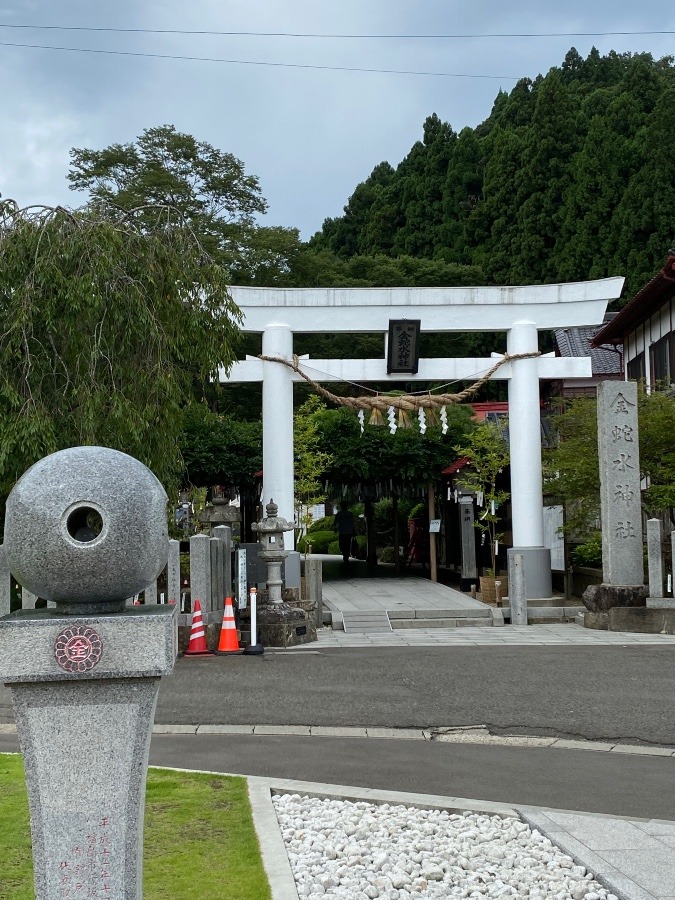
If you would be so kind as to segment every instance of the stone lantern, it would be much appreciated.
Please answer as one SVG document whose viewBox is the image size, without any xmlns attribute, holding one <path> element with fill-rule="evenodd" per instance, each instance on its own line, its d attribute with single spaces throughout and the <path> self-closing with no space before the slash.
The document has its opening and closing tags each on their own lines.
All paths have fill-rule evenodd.
<svg viewBox="0 0 675 900">
<path fill-rule="evenodd" d="M 262 645 L 273 647 L 286 647 L 309 642 L 316 639 L 316 629 L 314 623 L 309 620 L 304 610 L 297 608 L 282 600 L 282 587 L 281 566 L 290 551 L 285 548 L 284 533 L 293 530 L 294 526 L 282 517 L 277 516 L 278 506 L 271 499 L 266 508 L 267 515 L 260 522 L 253 524 L 252 528 L 258 535 L 262 546 L 260 557 L 267 563 L 268 569 L 267 585 L 268 601 L 261 606 L 258 616 Z M 252 642 L 257 638 L 252 635 Z"/>
<path fill-rule="evenodd" d="M 156 578 L 168 562 L 167 493 L 151 471 L 133 457 L 109 448 L 87 446 L 64 449 L 37 462 L 19 480 L 7 499 L 4 545 L 8 568 L 26 590 L 56 605 L 52 608 L 20 610 L 0 618 L 0 680 L 10 687 L 26 774 L 31 825 L 36 900 L 54 900 L 71 895 L 63 874 L 76 871 L 78 897 L 142 898 L 142 845 L 145 787 L 151 732 L 161 676 L 172 673 L 177 651 L 176 607 L 171 604 L 126 608 L 126 600 Z"/>
<path fill-rule="evenodd" d="M 284 544 L 284 532 L 292 531 L 294 526 L 282 517 L 277 516 L 278 507 L 271 498 L 266 507 L 267 516 L 259 522 L 252 525 L 252 530 L 258 534 L 262 549 L 259 556 L 267 563 L 268 569 L 267 583 L 269 604 L 282 604 L 282 595 L 281 591 L 283 582 L 281 575 L 281 566 L 289 553 Z"/>
</svg>

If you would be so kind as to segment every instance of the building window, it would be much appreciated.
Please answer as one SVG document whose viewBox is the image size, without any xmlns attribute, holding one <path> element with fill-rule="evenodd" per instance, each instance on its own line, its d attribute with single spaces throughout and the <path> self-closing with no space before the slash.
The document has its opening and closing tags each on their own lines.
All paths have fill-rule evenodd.
<svg viewBox="0 0 675 900">
<path fill-rule="evenodd" d="M 650 379 L 652 387 L 657 389 L 666 387 L 670 385 L 669 356 L 669 338 L 666 336 L 652 344 L 649 349 L 650 357 Z"/>
<path fill-rule="evenodd" d="M 645 354 L 642 352 L 627 363 L 627 371 L 628 379 L 639 381 L 644 380 L 646 376 L 645 359 Z"/>
</svg>

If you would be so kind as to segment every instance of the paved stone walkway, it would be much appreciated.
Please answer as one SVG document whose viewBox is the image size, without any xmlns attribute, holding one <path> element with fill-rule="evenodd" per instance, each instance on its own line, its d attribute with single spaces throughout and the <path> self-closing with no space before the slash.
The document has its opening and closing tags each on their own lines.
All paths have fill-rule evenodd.
<svg viewBox="0 0 675 900">
<path fill-rule="evenodd" d="M 383 609 L 389 611 L 395 610 L 411 615 L 417 609 L 435 610 L 440 614 L 454 610 L 469 610 L 482 611 L 486 608 L 483 603 L 467 594 L 442 584 L 434 583 L 427 579 L 410 576 L 401 579 L 387 578 L 343 578 L 338 581 L 324 581 L 323 587 L 324 603 L 338 610 Z"/>
<path fill-rule="evenodd" d="M 320 630 L 316 642 L 283 650 L 267 651 L 284 653 L 301 652 L 315 652 L 319 650 L 335 648 L 380 647 L 467 646 L 484 646 L 489 645 L 506 646 L 577 645 L 675 645 L 675 635 L 662 635 L 599 631 L 584 628 L 574 624 L 539 625 L 517 626 L 508 625 L 500 628 L 475 626 L 420 629 L 402 629 L 383 634 L 348 633 L 326 627 Z"/>
</svg>

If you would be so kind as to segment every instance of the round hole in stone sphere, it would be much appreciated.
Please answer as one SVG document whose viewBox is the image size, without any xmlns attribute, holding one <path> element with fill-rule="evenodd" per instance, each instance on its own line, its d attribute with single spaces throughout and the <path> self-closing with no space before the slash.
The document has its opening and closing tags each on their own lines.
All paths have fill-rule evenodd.
<svg viewBox="0 0 675 900">
<path fill-rule="evenodd" d="M 78 542 L 83 543 L 88 543 L 96 539 L 102 531 L 103 525 L 103 521 L 99 512 L 91 507 L 84 506 L 76 509 L 69 515 L 67 522 L 67 529 L 72 538 Z"/>
</svg>

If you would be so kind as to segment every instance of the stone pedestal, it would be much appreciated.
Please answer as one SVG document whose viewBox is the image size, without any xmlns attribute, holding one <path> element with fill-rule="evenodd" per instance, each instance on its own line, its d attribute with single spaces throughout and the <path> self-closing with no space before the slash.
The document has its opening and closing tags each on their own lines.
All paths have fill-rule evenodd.
<svg viewBox="0 0 675 900">
<path fill-rule="evenodd" d="M 552 594 L 551 563 L 551 557 L 549 548 L 533 546 L 515 546 L 507 550 L 507 559 L 509 576 L 511 576 L 512 558 L 515 554 L 523 558 L 523 572 L 524 594 L 526 600 L 550 598 Z"/>
<path fill-rule="evenodd" d="M 648 586 L 609 584 L 603 584 L 597 585 L 591 585 L 587 587 L 582 596 L 582 602 L 590 612 L 597 613 L 607 612 L 614 607 L 645 607 L 648 591 Z"/>
<path fill-rule="evenodd" d="M 176 607 L 168 605 L 129 608 L 117 614 L 88 616 L 64 616 L 52 610 L 20 611 L 0 619 L 0 680 L 10 685 L 26 775 L 30 808 L 36 900 L 56 900 L 66 896 L 138 900 L 142 895 L 142 839 L 145 787 L 150 739 L 160 676 L 172 673 L 176 654 Z"/>
<path fill-rule="evenodd" d="M 615 607 L 608 612 L 609 631 L 652 634 L 666 634 L 671 635 L 675 634 L 675 608 Z"/>
<path fill-rule="evenodd" d="M 285 603 L 273 603 L 259 607 L 258 612 L 258 627 L 261 643 L 267 647 L 289 647 L 312 642 L 316 640 L 316 626 L 302 609 L 291 606 Z"/>
</svg>

